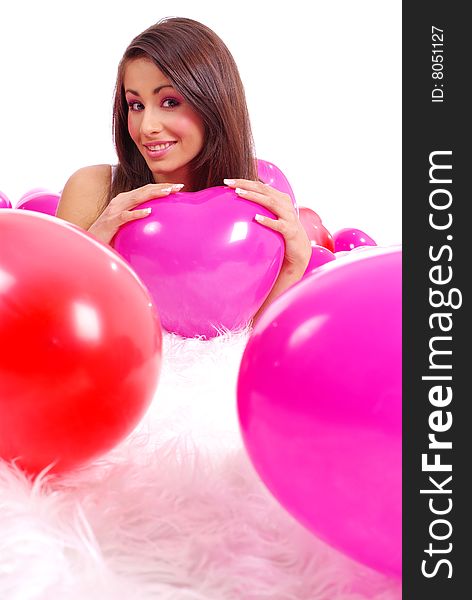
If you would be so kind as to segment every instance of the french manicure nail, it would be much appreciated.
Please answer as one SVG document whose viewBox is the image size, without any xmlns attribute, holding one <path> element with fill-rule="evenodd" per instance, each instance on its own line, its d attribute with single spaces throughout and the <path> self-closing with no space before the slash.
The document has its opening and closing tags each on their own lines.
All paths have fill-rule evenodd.
<svg viewBox="0 0 472 600">
<path fill-rule="evenodd" d="M 161 188 L 163 189 L 161 191 L 164 193 L 170 193 L 173 189 L 173 187 L 169 187 L 165 188 Z"/>
<path fill-rule="evenodd" d="M 185 184 L 173 184 L 172 188 L 178 190 L 179 190 L 183 188 Z"/>
<path fill-rule="evenodd" d="M 247 191 L 240 188 L 235 188 L 235 192 L 238 194 L 242 194 L 243 195 L 247 193 Z"/>
<path fill-rule="evenodd" d="M 223 182 L 227 185 L 233 185 L 235 184 L 235 180 L 233 179 L 224 179 Z"/>
<path fill-rule="evenodd" d="M 149 208 L 144 209 L 146 213 L 146 214 L 150 214 L 152 212 L 152 208 L 151 207 L 147 207 Z"/>
<path fill-rule="evenodd" d="M 255 220 L 259 222 L 262 222 L 264 220 L 264 216 L 260 215 L 261 214 L 256 214 L 255 216 Z"/>
</svg>

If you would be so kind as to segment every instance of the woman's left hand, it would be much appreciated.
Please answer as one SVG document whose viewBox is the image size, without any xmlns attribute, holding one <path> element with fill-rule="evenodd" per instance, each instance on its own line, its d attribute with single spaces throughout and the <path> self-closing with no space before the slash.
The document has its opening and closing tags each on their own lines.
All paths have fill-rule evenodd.
<svg viewBox="0 0 472 600">
<path fill-rule="evenodd" d="M 311 256 L 311 244 L 305 231 L 299 219 L 295 208 L 289 195 L 281 192 L 264 183 L 242 179 L 225 179 L 224 183 L 234 190 L 241 197 L 261 205 L 279 217 L 275 219 L 256 214 L 256 220 L 262 225 L 280 233 L 283 237 L 285 242 L 285 253 L 282 271 L 289 271 L 299 278 L 303 276 Z"/>
</svg>

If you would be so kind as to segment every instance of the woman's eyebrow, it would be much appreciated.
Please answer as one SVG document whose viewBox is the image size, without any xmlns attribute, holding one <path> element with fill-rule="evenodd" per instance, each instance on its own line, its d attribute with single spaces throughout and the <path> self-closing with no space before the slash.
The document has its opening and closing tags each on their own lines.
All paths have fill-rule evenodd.
<svg viewBox="0 0 472 600">
<path fill-rule="evenodd" d="M 161 89 L 168 87 L 174 87 L 170 84 L 166 84 L 159 86 L 153 90 L 153 94 L 157 94 L 159 93 Z M 139 93 L 136 91 L 131 89 L 127 89 L 126 88 L 125 93 L 129 93 L 139 96 Z"/>
</svg>

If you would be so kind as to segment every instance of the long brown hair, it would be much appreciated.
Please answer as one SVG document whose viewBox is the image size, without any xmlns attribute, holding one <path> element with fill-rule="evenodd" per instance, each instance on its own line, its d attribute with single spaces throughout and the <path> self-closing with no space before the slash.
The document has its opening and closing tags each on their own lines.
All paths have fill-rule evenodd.
<svg viewBox="0 0 472 600">
<path fill-rule="evenodd" d="M 123 85 L 124 73 L 127 62 L 136 58 L 149 58 L 166 75 L 173 85 L 203 119 L 205 142 L 199 154 L 191 161 L 192 191 L 222 185 L 225 177 L 257 180 L 257 172 L 254 145 L 244 90 L 235 61 L 223 41 L 208 27 L 192 19 L 175 17 L 163 19 L 140 34 L 130 43 L 119 64 L 114 96 L 113 119 L 113 136 L 119 162 L 111 186 L 107 203 L 120 192 L 127 191 L 154 182 L 153 175 L 130 136 L 127 123 L 128 109 Z"/>
</svg>

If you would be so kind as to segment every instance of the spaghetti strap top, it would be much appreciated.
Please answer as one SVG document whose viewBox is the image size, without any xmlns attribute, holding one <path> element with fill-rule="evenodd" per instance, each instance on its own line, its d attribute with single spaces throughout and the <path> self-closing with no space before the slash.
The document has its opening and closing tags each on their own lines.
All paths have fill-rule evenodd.
<svg viewBox="0 0 472 600">
<path fill-rule="evenodd" d="M 113 183 L 115 175 L 117 169 L 117 165 L 111 165 L 111 182 Z"/>
</svg>

